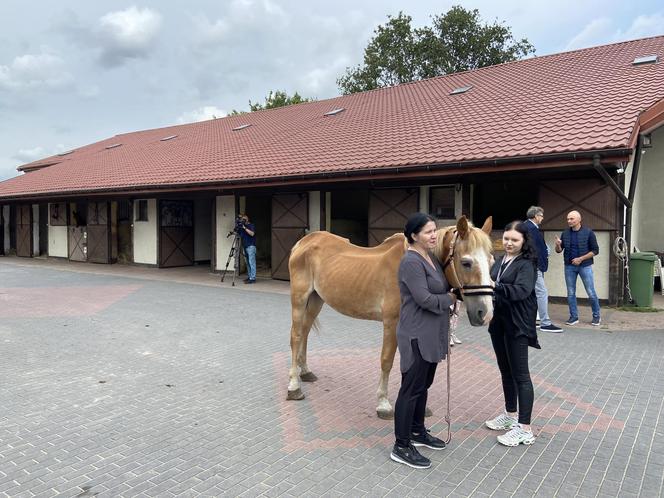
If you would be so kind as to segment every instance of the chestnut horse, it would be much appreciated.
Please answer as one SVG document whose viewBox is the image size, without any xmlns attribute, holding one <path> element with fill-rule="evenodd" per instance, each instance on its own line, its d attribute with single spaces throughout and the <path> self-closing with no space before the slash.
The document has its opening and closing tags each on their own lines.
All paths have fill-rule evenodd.
<svg viewBox="0 0 664 498">
<path fill-rule="evenodd" d="M 381 355 L 381 374 L 377 394 L 378 400 L 377 413 L 380 418 L 392 418 L 393 410 L 387 396 L 388 380 L 397 348 L 396 331 L 400 308 L 400 294 L 397 277 L 399 264 L 406 248 L 406 240 L 404 234 L 393 234 L 377 247 L 367 248 L 355 246 L 346 239 L 324 231 L 309 233 L 294 245 L 289 260 L 292 317 L 291 338 L 292 363 L 289 373 L 288 400 L 304 399 L 299 380 L 311 382 L 318 379 L 307 366 L 307 340 L 311 327 L 316 325 L 316 319 L 324 303 L 341 313 L 354 318 L 383 321 L 383 339 Z M 489 272 L 492 255 L 492 245 L 489 236 L 492 226 L 491 217 L 487 218 L 481 230 L 471 225 L 465 217 L 461 217 L 456 225 L 439 229 L 437 245 L 434 252 L 444 269 L 446 277 L 450 285 L 461 290 L 470 323 L 475 327 L 489 323 L 493 313 Z"/>
</svg>

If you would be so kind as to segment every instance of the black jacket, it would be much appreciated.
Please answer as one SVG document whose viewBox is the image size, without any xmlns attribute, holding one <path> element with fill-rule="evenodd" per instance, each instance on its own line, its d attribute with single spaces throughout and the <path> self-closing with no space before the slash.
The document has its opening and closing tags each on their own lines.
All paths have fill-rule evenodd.
<svg viewBox="0 0 664 498">
<path fill-rule="evenodd" d="M 545 273 L 548 269 L 548 250 L 543 236 L 539 227 L 531 220 L 527 220 L 523 223 L 527 229 L 534 244 L 537 250 L 538 258 L 537 269 Z"/>
<path fill-rule="evenodd" d="M 494 314 L 489 326 L 489 333 L 502 333 L 512 337 L 526 336 L 529 342 L 529 346 L 540 349 L 537 336 L 536 325 L 537 303 L 535 292 L 535 283 L 537 278 L 536 263 L 518 256 L 506 269 L 495 287 L 495 299 Z M 502 255 L 495 263 L 491 270 L 491 278 L 495 281 L 504 258 Z"/>
</svg>

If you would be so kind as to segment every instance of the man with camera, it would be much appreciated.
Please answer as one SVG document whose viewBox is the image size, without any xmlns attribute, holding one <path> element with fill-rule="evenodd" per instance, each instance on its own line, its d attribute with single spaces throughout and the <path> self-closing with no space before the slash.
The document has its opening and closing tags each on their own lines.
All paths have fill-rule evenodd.
<svg viewBox="0 0 664 498">
<path fill-rule="evenodd" d="M 248 277 L 244 281 L 245 284 L 252 284 L 256 282 L 256 245 L 255 228 L 254 224 L 251 223 L 247 214 L 242 214 L 237 218 L 235 230 L 241 237 L 243 249 L 247 266 Z"/>
</svg>

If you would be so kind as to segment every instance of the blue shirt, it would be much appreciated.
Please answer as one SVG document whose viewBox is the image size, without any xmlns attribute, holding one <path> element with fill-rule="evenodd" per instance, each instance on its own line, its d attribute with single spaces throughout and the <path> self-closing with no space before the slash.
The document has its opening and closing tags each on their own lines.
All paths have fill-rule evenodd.
<svg viewBox="0 0 664 498">
<path fill-rule="evenodd" d="M 243 228 L 240 232 L 240 235 L 242 239 L 242 243 L 243 247 L 256 246 L 255 228 L 254 224 L 250 223 L 245 223 L 245 227 L 253 232 L 254 234 L 253 236 L 249 235 Z"/>
</svg>

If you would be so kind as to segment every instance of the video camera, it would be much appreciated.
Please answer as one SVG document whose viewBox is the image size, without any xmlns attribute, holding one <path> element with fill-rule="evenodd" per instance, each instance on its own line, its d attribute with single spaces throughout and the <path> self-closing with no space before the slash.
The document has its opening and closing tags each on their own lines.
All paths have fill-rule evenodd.
<svg viewBox="0 0 664 498">
<path fill-rule="evenodd" d="M 234 234 L 240 235 L 245 225 L 245 220 L 241 217 L 239 216 L 235 218 L 235 222 L 233 230 L 228 233 L 227 236 L 228 237 L 232 236 Z"/>
</svg>

